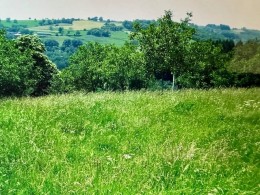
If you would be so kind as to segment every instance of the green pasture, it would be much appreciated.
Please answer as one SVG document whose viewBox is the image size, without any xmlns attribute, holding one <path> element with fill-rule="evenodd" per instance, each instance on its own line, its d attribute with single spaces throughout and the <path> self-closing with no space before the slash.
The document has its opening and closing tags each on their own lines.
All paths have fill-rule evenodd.
<svg viewBox="0 0 260 195">
<path fill-rule="evenodd" d="M 0 99 L 0 194 L 255 194 L 259 193 L 260 164 L 260 120 L 260 88 L 250 89 L 227 89 L 167 91 L 111 92 L 89 93 L 77 93 L 66 95 L 57 95 L 35 98 L 8 98 Z"/>
</svg>

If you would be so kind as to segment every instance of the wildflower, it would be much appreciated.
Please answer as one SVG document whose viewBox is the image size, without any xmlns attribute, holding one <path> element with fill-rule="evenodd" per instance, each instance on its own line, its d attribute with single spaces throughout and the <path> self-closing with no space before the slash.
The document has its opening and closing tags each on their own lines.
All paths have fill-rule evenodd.
<svg viewBox="0 0 260 195">
<path fill-rule="evenodd" d="M 124 153 L 123 158 L 127 159 L 131 159 L 133 156 L 130 154 L 125 154 Z"/>
</svg>

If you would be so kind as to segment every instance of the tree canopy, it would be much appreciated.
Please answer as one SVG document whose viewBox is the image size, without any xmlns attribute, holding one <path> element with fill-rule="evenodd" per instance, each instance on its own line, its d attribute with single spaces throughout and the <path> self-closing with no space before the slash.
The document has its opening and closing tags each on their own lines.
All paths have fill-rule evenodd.
<svg viewBox="0 0 260 195">
<path fill-rule="evenodd" d="M 56 66 L 48 60 L 48 58 L 44 55 L 45 49 L 43 44 L 38 37 L 29 35 L 20 36 L 17 40 L 8 40 L 3 31 L 0 34 L 0 84 L 1 90 L 0 95 L 41 95 L 46 94 L 49 86 L 54 75 L 58 73 Z"/>
</svg>

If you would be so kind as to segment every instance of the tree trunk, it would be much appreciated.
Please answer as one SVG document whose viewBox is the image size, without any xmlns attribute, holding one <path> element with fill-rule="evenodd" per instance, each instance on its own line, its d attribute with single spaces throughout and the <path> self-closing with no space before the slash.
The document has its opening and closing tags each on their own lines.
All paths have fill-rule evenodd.
<svg viewBox="0 0 260 195">
<path fill-rule="evenodd" d="M 174 90 L 175 86 L 175 78 L 173 72 L 172 74 L 172 90 Z"/>
</svg>

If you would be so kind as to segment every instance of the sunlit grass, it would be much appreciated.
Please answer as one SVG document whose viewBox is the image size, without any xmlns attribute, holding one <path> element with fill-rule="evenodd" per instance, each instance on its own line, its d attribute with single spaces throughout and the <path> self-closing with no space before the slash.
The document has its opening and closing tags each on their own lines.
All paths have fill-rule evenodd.
<svg viewBox="0 0 260 195">
<path fill-rule="evenodd" d="M 0 194 L 32 194 L 113 194 L 117 193 L 132 194 L 144 193 L 159 194 L 253 194 L 259 193 L 259 154 L 259 120 L 260 92 L 258 88 L 251 89 L 199 90 L 188 90 L 172 92 L 134 92 L 114 93 L 110 92 L 85 94 L 81 93 L 37 98 L 5 99 L 0 100 Z"/>
</svg>

